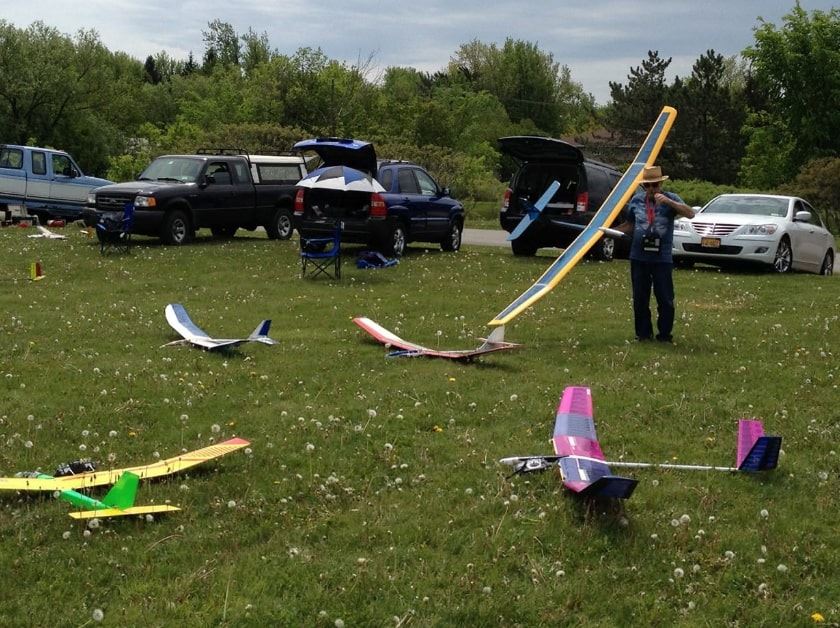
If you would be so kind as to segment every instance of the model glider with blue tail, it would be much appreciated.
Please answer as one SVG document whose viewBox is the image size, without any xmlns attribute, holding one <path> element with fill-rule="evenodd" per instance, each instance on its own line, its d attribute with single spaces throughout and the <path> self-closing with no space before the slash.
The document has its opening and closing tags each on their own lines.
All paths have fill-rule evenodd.
<svg viewBox="0 0 840 628">
<path fill-rule="evenodd" d="M 496 316 L 488 324 L 492 326 L 504 325 L 517 316 L 551 291 L 580 260 L 604 234 L 602 229 L 611 225 L 616 217 L 635 191 L 645 166 L 652 165 L 658 155 L 673 124 L 677 113 L 674 108 L 666 106 L 662 110 L 635 158 L 594 216 L 591 221 L 536 282 Z"/>
<path fill-rule="evenodd" d="M 223 349 L 229 349 L 247 342 L 257 342 L 269 345 L 274 345 L 278 342 L 267 336 L 272 320 L 263 320 L 247 338 L 233 339 L 220 339 L 212 338 L 192 321 L 182 304 L 167 304 L 165 311 L 166 318 L 171 327 L 184 338 L 162 345 L 169 346 L 191 344 L 209 351 Z"/>
<path fill-rule="evenodd" d="M 585 496 L 630 498 L 638 482 L 634 479 L 613 475 L 609 467 L 642 468 L 661 468 L 685 470 L 712 470 L 734 472 L 755 472 L 773 469 L 777 467 L 782 440 L 780 436 L 765 436 L 761 421 L 750 419 L 739 420 L 736 467 L 658 463 L 606 461 L 595 433 L 591 392 L 587 387 L 567 387 L 564 391 L 558 407 L 553 437 L 555 455 L 533 456 L 514 456 L 501 459 L 500 463 L 513 466 L 515 475 L 545 470 L 555 465 L 559 467 L 564 485 L 572 491 Z"/>
<path fill-rule="evenodd" d="M 537 220 L 542 211 L 560 188 L 560 183 L 554 180 L 539 199 L 533 204 L 524 199 L 521 200 L 525 205 L 526 212 L 522 219 L 506 239 L 509 241 L 515 240 L 523 234 L 533 222 Z"/>
</svg>

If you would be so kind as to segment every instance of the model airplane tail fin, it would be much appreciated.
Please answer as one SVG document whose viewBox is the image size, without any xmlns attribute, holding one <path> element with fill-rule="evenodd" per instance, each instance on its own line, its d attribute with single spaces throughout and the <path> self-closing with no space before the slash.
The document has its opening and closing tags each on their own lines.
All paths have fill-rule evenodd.
<svg viewBox="0 0 840 628">
<path fill-rule="evenodd" d="M 124 472 L 119 479 L 103 498 L 102 503 L 112 508 L 123 510 L 130 508 L 134 505 L 135 498 L 139 483 L 139 476 L 131 472 Z"/>
<path fill-rule="evenodd" d="M 267 319 L 262 321 L 246 340 L 251 341 L 255 341 L 270 345 L 277 344 L 277 341 L 269 337 L 268 334 L 272 321 Z"/>
<path fill-rule="evenodd" d="M 579 493 L 585 496 L 593 496 L 611 498 L 628 499 L 634 491 L 638 483 L 638 480 L 619 476 L 603 475 Z"/>
<path fill-rule="evenodd" d="M 758 420 L 746 419 L 740 419 L 739 423 L 736 461 L 738 470 L 752 472 L 775 469 L 778 463 L 782 440 L 781 436 L 765 436 L 762 422 Z"/>
</svg>

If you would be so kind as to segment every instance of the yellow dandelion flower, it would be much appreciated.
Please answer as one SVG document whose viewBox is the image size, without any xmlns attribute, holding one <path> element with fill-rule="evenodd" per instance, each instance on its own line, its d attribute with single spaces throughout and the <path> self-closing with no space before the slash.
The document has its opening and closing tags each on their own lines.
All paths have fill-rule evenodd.
<svg viewBox="0 0 840 628">
<path fill-rule="evenodd" d="M 816 623 L 820 623 L 825 621 L 825 620 L 824 616 L 820 613 L 819 612 L 815 612 L 810 616 L 812 620 Z"/>
<path fill-rule="evenodd" d="M 432 431 L 437 432 L 435 433 L 443 432 L 443 428 L 442 427 L 438 425 L 434 425 L 432 429 Z"/>
</svg>

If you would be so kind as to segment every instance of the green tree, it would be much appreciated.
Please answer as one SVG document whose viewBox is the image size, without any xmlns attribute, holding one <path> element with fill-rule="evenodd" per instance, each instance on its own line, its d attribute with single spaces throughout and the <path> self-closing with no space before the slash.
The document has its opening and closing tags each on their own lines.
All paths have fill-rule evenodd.
<svg viewBox="0 0 840 628">
<path fill-rule="evenodd" d="M 827 12 L 816 10 L 809 14 L 798 4 L 783 18 L 784 24 L 780 29 L 771 23 L 763 22 L 755 31 L 755 43 L 742 53 L 752 63 L 752 71 L 758 87 L 766 96 L 758 109 L 749 117 L 745 129 L 748 139 L 747 153 L 741 168 L 741 178 L 746 184 L 764 187 L 771 187 L 792 178 L 803 164 L 814 158 L 839 155 L 840 149 L 840 110 L 837 105 L 840 88 L 840 10 L 834 8 Z"/>
<path fill-rule="evenodd" d="M 678 156 L 672 174 L 678 178 L 706 180 L 718 184 L 730 184 L 736 181 L 740 161 L 744 153 L 744 144 L 740 132 L 745 120 L 746 112 L 742 84 L 735 83 L 740 78 L 732 70 L 733 62 L 727 63 L 723 56 L 710 49 L 694 63 L 691 75 L 684 81 L 677 79 L 672 88 L 673 100 L 679 114 L 670 144 L 676 148 L 672 153 Z"/>
<path fill-rule="evenodd" d="M 659 58 L 659 51 L 648 51 L 648 59 L 642 61 L 642 65 L 630 69 L 627 85 L 614 82 L 609 82 L 611 102 L 604 111 L 605 123 L 609 129 L 618 132 L 623 139 L 635 145 L 640 144 L 646 135 L 651 125 L 656 119 L 664 105 L 668 104 L 669 88 L 665 80 L 665 72 L 671 62 L 672 58 L 665 59 Z"/>
<path fill-rule="evenodd" d="M 205 52 L 203 69 L 206 73 L 210 74 L 217 63 L 223 66 L 239 66 L 241 49 L 239 37 L 232 25 L 219 19 L 216 19 L 208 23 L 208 30 L 202 31 L 202 35 L 205 46 Z"/>
</svg>

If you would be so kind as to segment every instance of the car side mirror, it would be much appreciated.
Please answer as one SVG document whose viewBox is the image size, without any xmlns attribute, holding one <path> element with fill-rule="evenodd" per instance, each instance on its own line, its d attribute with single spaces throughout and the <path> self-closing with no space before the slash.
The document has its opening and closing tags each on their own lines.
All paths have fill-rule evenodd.
<svg viewBox="0 0 840 628">
<path fill-rule="evenodd" d="M 199 187 L 204 188 L 208 186 L 209 184 L 214 183 L 214 179 L 213 175 L 209 175 L 205 174 L 200 177 L 199 182 Z"/>
<path fill-rule="evenodd" d="M 444 187 L 441 191 L 441 195 L 445 197 L 449 197 L 451 193 L 450 188 L 448 187 Z"/>
<path fill-rule="evenodd" d="M 808 211 L 799 211 L 795 213 L 794 222 L 811 222 L 811 213 Z"/>
</svg>

